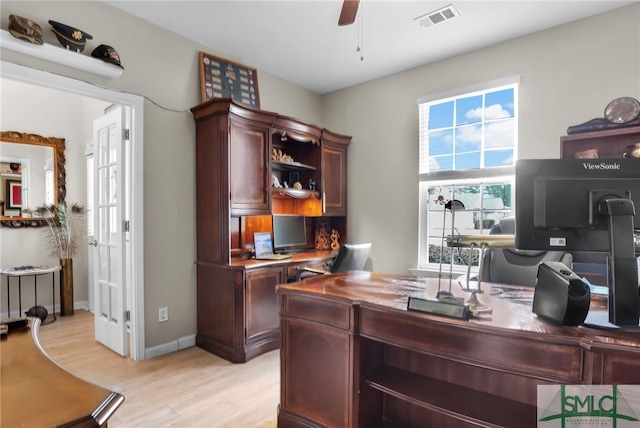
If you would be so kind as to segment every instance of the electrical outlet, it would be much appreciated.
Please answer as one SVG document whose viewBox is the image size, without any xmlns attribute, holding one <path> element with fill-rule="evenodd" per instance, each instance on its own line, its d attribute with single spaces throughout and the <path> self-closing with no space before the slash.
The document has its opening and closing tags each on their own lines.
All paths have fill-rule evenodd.
<svg viewBox="0 0 640 428">
<path fill-rule="evenodd" d="M 159 308 L 159 322 L 163 322 L 168 320 L 168 307 L 161 307 L 163 308 Z"/>
</svg>

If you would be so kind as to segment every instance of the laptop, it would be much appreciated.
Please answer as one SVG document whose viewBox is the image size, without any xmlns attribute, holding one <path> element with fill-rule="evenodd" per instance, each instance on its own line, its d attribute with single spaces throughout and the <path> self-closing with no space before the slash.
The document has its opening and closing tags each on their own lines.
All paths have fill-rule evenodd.
<svg viewBox="0 0 640 428">
<path fill-rule="evenodd" d="M 292 257 L 291 255 L 283 254 L 274 254 L 273 249 L 272 241 L 270 232 L 254 232 L 254 238 L 255 258 L 261 260 L 279 260 L 288 259 Z"/>
</svg>

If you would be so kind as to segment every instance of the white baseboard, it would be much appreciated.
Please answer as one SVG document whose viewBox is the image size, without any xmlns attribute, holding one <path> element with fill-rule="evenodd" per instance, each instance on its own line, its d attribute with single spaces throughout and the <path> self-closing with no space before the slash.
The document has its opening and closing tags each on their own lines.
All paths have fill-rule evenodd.
<svg viewBox="0 0 640 428">
<path fill-rule="evenodd" d="M 83 301 L 77 302 L 77 300 L 74 304 L 74 310 L 90 310 L 88 301 Z M 16 310 L 12 310 L 11 316 L 15 317 L 20 316 L 24 316 L 26 312 L 30 307 L 28 308 L 21 308 L 23 309 L 21 314 L 18 314 Z M 44 306 L 49 315 L 54 313 L 54 309 L 53 305 Z M 56 303 L 55 310 L 56 316 L 60 315 L 60 305 Z M 6 312 L 0 312 L 0 318 L 6 318 L 10 315 Z"/>
<path fill-rule="evenodd" d="M 153 358 L 156 357 L 173 352 L 195 346 L 196 342 L 196 334 L 193 335 L 185 336 L 177 339 L 177 340 L 145 349 L 145 359 Z"/>
</svg>

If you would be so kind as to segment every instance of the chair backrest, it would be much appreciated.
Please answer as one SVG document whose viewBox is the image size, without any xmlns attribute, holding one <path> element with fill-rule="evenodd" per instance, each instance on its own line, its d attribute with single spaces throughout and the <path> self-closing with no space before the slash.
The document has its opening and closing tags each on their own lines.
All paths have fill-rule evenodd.
<svg viewBox="0 0 640 428">
<path fill-rule="evenodd" d="M 482 280 L 488 282 L 515 285 L 535 286 L 537 281 L 538 268 L 540 263 L 549 261 L 560 262 L 564 264 L 570 269 L 572 262 L 572 255 L 568 253 L 553 251 L 543 251 L 536 254 L 520 254 L 509 250 L 495 249 L 490 249 L 485 252 L 485 256 L 483 261 Z"/>
<path fill-rule="evenodd" d="M 538 267 L 540 263 L 550 261 L 560 262 L 566 265 L 570 270 L 573 258 L 571 254 L 567 252 L 557 251 L 527 251 L 508 248 L 506 249 L 490 249 L 485 252 L 481 277 L 483 281 L 506 284 L 535 286 L 537 281 Z M 515 217 L 507 217 L 503 219 L 491 229 L 490 234 L 511 234 L 515 233 Z"/>
<path fill-rule="evenodd" d="M 364 243 L 362 244 L 343 244 L 337 254 L 330 270 L 331 273 L 335 273 L 344 272 L 352 270 L 363 270 L 369 255 L 371 247 L 371 243 Z"/>
</svg>

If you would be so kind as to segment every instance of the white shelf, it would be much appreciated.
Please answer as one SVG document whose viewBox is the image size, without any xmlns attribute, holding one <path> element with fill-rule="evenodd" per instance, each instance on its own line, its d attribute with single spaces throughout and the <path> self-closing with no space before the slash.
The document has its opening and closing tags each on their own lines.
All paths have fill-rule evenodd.
<svg viewBox="0 0 640 428">
<path fill-rule="evenodd" d="M 22 175 L 23 174 L 17 173 L 0 173 L 0 177 L 13 178 L 21 179 Z"/>
<path fill-rule="evenodd" d="M 36 45 L 19 39 L 14 37 L 6 30 L 0 30 L 0 45 L 3 49 L 7 49 L 37 58 L 42 59 L 111 79 L 121 76 L 123 72 L 122 68 L 85 54 L 75 52 L 48 44 Z"/>
</svg>

